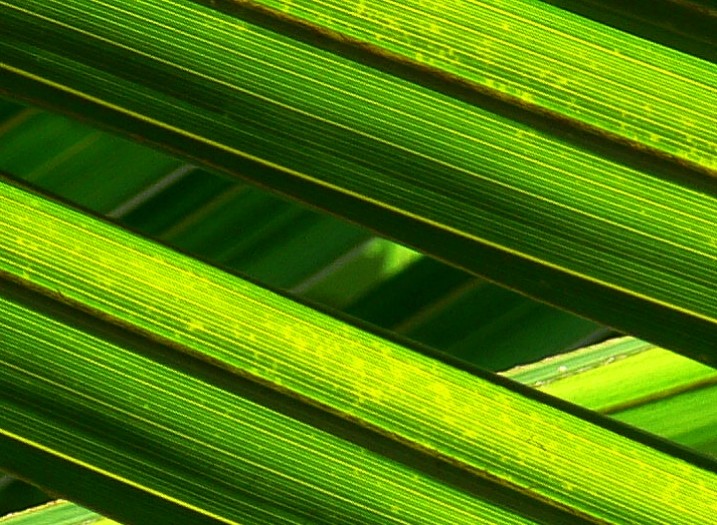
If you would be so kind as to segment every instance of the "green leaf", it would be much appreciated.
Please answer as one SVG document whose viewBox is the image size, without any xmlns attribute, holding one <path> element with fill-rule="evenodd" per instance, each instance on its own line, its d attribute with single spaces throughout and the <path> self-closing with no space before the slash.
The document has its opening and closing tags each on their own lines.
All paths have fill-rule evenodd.
<svg viewBox="0 0 717 525">
<path fill-rule="evenodd" d="M 533 361 L 542 357 L 574 348 L 594 334 L 603 332 L 600 327 L 586 320 L 529 300 L 509 290 L 497 287 L 485 282 L 475 282 L 464 293 L 452 299 L 449 305 L 423 313 L 423 318 L 409 320 L 399 328 L 401 332 L 420 342 L 443 350 L 460 359 L 491 370 L 503 370 L 514 365 Z"/>
<path fill-rule="evenodd" d="M 714 439 L 714 430 L 717 424 L 717 377 L 713 370 L 631 338 L 621 338 L 527 366 L 523 366 L 506 372 L 506 376 L 528 382 L 561 398 L 610 412 L 612 416 L 643 429 L 673 439 L 707 453 L 717 455 L 717 443 Z M 40 520 L 40 516 L 48 516 L 42 523 L 55 523 L 50 517 L 56 509 L 53 505 L 33 510 L 33 519 Z M 88 512 L 76 508 L 79 516 L 86 517 Z M 621 409 L 610 408 L 618 398 Z M 62 503 L 66 509 L 74 508 L 71 504 Z M 5 520 L 15 525 L 14 520 Z"/>
<path fill-rule="evenodd" d="M 46 495 L 36 488 L 20 481 L 8 475 L 0 475 L 0 517 L 8 513 L 18 511 L 24 509 L 33 505 L 37 505 L 44 502 L 48 499 Z"/>
<path fill-rule="evenodd" d="M 170 523 L 190 510 L 196 522 L 241 519 L 245 522 L 335 522 L 383 520 L 435 523 L 524 522 L 705 523 L 717 510 L 716 464 L 487 374 L 446 363 L 360 329 L 151 242 L 4 182 L 0 187 L 0 206 L 7 226 L 0 232 L 0 273 L 20 287 L 5 285 L 2 316 L 4 345 L 2 377 L 1 467 L 63 492 L 114 518 L 125 512 L 135 520 Z M 352 437 L 347 441 L 325 433 L 331 421 Z M 115 502 L 97 499 L 109 489 L 120 494 Z M 426 477 L 416 475 L 417 464 L 432 466 Z M 58 300 L 63 304 L 36 297 L 28 289 Z M 291 406 L 277 411 L 278 396 Z M 161 349 L 131 333 L 162 343 Z M 261 390 L 263 402 L 246 398 Z M 309 460 L 299 443 L 314 450 Z"/>
<path fill-rule="evenodd" d="M 279 286 L 295 287 L 323 266 L 368 237 L 368 233 L 335 220 L 282 201 L 261 191 L 186 165 L 177 165 L 177 161 L 137 144 L 128 142 L 57 116 L 17 107 L 17 113 L 3 123 L 0 150 L 0 169 L 71 201 L 91 208 L 142 232 L 168 242 L 177 247 Z M 122 162 L 106 162 L 115 155 L 121 156 Z M 284 264 L 290 252 L 292 265 Z"/>
<path fill-rule="evenodd" d="M 2 301 L 2 336 L 5 350 L 0 380 L 3 386 L 0 448 L 1 466 L 54 491 L 65 494 L 127 523 L 447 523 L 533 523 L 520 514 L 537 512 L 547 520 L 562 513 L 515 494 L 527 509 L 505 509 L 471 495 L 464 484 L 487 485 L 463 473 L 441 474 L 436 462 L 352 424 L 302 404 L 234 374 L 227 374 L 102 324 L 62 307 L 5 286 Z M 491 499 L 509 506 L 499 493 Z M 399 455 L 399 462 L 384 456 Z"/>
<path fill-rule="evenodd" d="M 539 386 L 553 395 L 604 413 L 613 413 L 656 397 L 669 397 L 682 391 L 717 382 L 717 370 L 645 343 L 628 338 L 611 341 L 554 359 L 549 359 L 547 363 L 537 365 L 551 370 L 554 378 L 543 379 Z M 637 372 L 645 377 L 641 380 L 631 380 Z"/>
<path fill-rule="evenodd" d="M 390 58 L 396 61 L 409 61 L 450 76 L 448 81 L 459 81 L 482 93 L 553 116 L 563 125 L 577 126 L 661 155 L 677 158 L 681 162 L 709 172 L 717 170 L 717 129 L 711 124 L 717 120 L 717 109 L 709 103 L 717 96 L 716 69 L 712 66 L 539 2 L 496 0 L 489 2 L 454 2 L 449 5 L 440 2 L 364 0 L 353 9 L 341 0 L 329 0 L 319 3 L 309 0 L 262 0 L 247 2 L 204 0 L 205 4 L 247 17 L 256 12 L 271 16 L 289 17 L 306 23 L 316 31 L 336 31 L 336 38 L 350 38 L 377 53 L 391 53 Z"/>
<path fill-rule="evenodd" d="M 717 12 L 713 0 L 632 0 L 628 3 L 621 0 L 542 0 L 545 2 L 601 23 L 704 59 L 713 62 L 717 62 Z"/>
<path fill-rule="evenodd" d="M 711 368 L 633 338 L 620 338 L 505 372 L 506 376 L 538 388 L 545 392 L 584 407 L 595 410 L 629 424 L 708 454 L 717 455 L 717 441 L 715 435 L 717 418 L 717 372 Z"/>
<path fill-rule="evenodd" d="M 232 16 L 185 0 L 116 2 L 22 0 L 0 3 L 3 66 L 0 92 L 52 106 L 172 150 L 195 160 L 329 210 L 518 291 L 710 363 L 716 363 L 717 299 L 713 292 L 717 276 L 715 183 L 684 167 L 713 170 L 717 71 L 716 66 L 532 2 L 506 2 L 502 11 L 474 3 L 460 15 L 467 20 L 481 12 L 493 33 L 510 17 L 512 46 L 534 47 L 532 30 L 555 36 L 541 40 L 546 67 L 569 68 L 575 81 L 575 110 L 591 130 L 604 129 L 613 142 L 546 118 L 544 112 L 567 111 L 556 80 L 535 78 L 505 99 L 494 86 L 482 93 L 431 72 L 306 28 L 282 17 L 245 10 Z M 623 141 L 644 145 L 655 157 L 619 145 Z M 609 97 L 609 108 L 588 102 L 596 96 Z M 619 141 L 611 124 L 628 126 Z M 377 22 L 366 20 L 356 29 L 364 32 Z M 514 98 L 533 96 L 527 109 Z M 568 41 L 576 54 L 562 54 Z M 507 83 L 507 71 L 492 71 Z M 520 63 L 529 69 L 535 62 L 523 58 Z M 455 16 L 457 6 L 440 16 Z M 587 59 L 583 72 L 574 68 Z"/>
<path fill-rule="evenodd" d="M 113 150 L 118 139 L 101 133 L 93 140 L 93 148 L 77 148 L 89 130 L 58 116 L 41 118 L 33 111 L 33 118 L 8 120 L 3 127 L 7 141 L 0 135 L 0 169 L 72 202 L 86 204 L 96 211 L 107 211 L 101 202 L 117 203 L 106 215 L 137 231 L 162 240 L 190 254 L 246 274 L 265 283 L 342 310 L 361 319 L 408 336 L 484 368 L 498 371 L 519 363 L 525 363 L 578 346 L 598 330 L 594 324 L 497 287 L 389 241 L 376 238 L 366 239 L 367 233 L 330 217 L 315 214 L 243 184 L 231 184 L 214 174 L 188 166 L 174 166 L 165 158 L 166 171 L 159 173 L 144 146 L 122 147 L 127 176 L 118 177 L 115 163 L 97 166 L 94 150 Z M 58 126 L 65 149 L 47 147 L 51 139 L 45 129 Z M 17 161 L 29 156 L 34 163 L 52 167 L 37 177 L 33 168 Z M 144 186 L 129 196 L 125 191 L 141 180 Z"/>
<path fill-rule="evenodd" d="M 7 105 L 12 114 L 7 116 L 0 126 L 2 141 L 0 148 L 0 171 L 21 175 L 23 179 L 51 190 L 62 186 L 64 196 L 76 203 L 102 213 L 108 213 L 162 174 L 177 169 L 178 161 L 150 149 L 140 147 L 136 144 L 93 129 L 83 124 L 30 108 Z M 113 181 L 113 192 L 105 192 L 97 180 L 98 175 L 108 181 Z"/>
<path fill-rule="evenodd" d="M 26 510 L 26 511 L 8 516 L 4 518 L 0 517 L 0 522 L 4 525 L 117 525 L 116 523 L 102 517 L 88 510 L 68 502 L 60 501 L 56 501 L 45 505 Z"/>
<path fill-rule="evenodd" d="M 396 276 L 401 275 L 415 264 L 426 259 L 414 251 L 381 238 L 372 238 L 347 252 L 293 288 L 292 292 L 335 308 L 346 307 L 351 308 L 357 299 L 365 297 L 367 293 L 371 293 L 382 284 Z M 440 271 L 451 271 L 442 265 Z M 424 281 L 413 285 L 425 285 Z M 415 291 L 419 286 L 414 286 Z"/>
</svg>

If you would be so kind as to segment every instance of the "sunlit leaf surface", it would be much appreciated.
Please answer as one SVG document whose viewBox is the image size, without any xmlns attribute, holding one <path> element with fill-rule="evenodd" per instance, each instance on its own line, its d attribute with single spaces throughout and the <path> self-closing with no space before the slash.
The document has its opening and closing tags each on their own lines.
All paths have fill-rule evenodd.
<svg viewBox="0 0 717 525">
<path fill-rule="evenodd" d="M 528 520 L 549 514 L 555 523 L 565 508 L 583 520 L 600 519 L 622 523 L 704 522 L 717 506 L 714 466 L 707 460 L 691 457 L 700 467 L 672 456 L 685 454 L 666 445 L 641 443 L 641 439 L 578 411 L 572 413 L 490 376 L 457 368 L 366 332 L 262 288 L 4 182 L 0 204 L 7 226 L 0 234 L 0 270 L 9 280 L 83 310 L 96 318 L 153 338 L 183 354 L 316 407 L 406 447 L 414 453 L 450 463 L 467 475 L 498 482 L 533 500 Z M 180 406 L 155 405 L 142 394 L 151 365 L 140 352 L 123 366 L 119 357 L 128 353 L 110 346 L 113 354 L 98 362 L 100 340 L 69 343 L 84 336 L 13 300 L 11 286 L 3 317 L 12 351 L 5 354 L 6 411 L 3 443 L 6 453 L 34 447 L 85 470 L 90 459 L 77 460 L 78 442 L 67 428 L 46 419 L 53 407 L 47 402 L 66 390 L 75 408 L 95 398 L 94 390 L 107 388 L 112 401 L 99 403 L 110 411 L 101 432 L 116 434 L 115 418 L 131 418 L 139 427 L 118 424 L 130 432 L 130 443 L 163 421 L 201 431 L 191 415 L 180 415 L 180 409 L 205 411 L 192 404 L 186 386 Z M 187 430 L 165 430 L 157 450 L 178 450 L 179 445 L 191 447 L 181 454 L 183 466 L 193 449 L 198 461 L 204 457 L 195 446 L 205 447 L 206 439 L 238 434 L 237 423 L 260 418 L 249 414 L 223 422 L 228 426 L 191 439 Z M 134 473 L 132 468 L 112 480 L 140 490 L 146 483 L 125 480 Z M 58 350 L 58 346 L 87 348 L 89 359 Z M 189 496 L 185 491 L 178 506 L 201 513 L 198 503 L 180 503 Z M 111 386 L 105 372 L 110 363 L 119 369 L 110 375 L 117 386 Z M 40 414 L 30 422 L 25 399 Z M 142 405 L 114 411 L 118 402 Z M 256 431 L 246 429 L 247 440 L 259 439 Z M 186 466 L 197 476 L 207 468 Z M 60 355 L 71 361 L 62 367 L 56 362 Z M 216 416 L 234 412 L 231 403 Z M 484 508 L 467 519 L 493 512 Z M 146 410 L 158 410 L 150 417 L 141 415 Z M 157 380 L 157 384 L 170 385 L 174 380 Z M 23 454 L 10 453 L 6 457 L 16 460 Z M 175 496 L 170 496 L 166 504 L 177 505 Z M 621 507 L 610 506 L 609 501 L 622 501 Z M 73 449 L 58 452 L 60 444 Z M 60 372 L 62 383 L 51 377 Z M 101 459 L 97 450 L 88 457 Z M 278 429 L 276 420 L 266 428 Z M 42 345 L 48 357 L 40 358 Z M 85 394 L 75 392 L 81 383 Z M 44 342 L 35 339 L 44 332 Z"/>
<path fill-rule="evenodd" d="M 464 22 L 480 12 L 486 21 L 485 38 L 515 39 L 524 54 L 538 37 L 547 77 L 533 76 L 495 66 L 489 74 L 503 79 L 483 94 L 393 59 L 314 31 L 272 12 L 261 14 L 251 9 L 229 14 L 185 0 L 105 2 L 24 0 L 0 5 L 5 39 L 1 41 L 4 73 L 0 91 L 87 118 L 346 217 L 507 286 L 707 362 L 713 362 L 717 320 L 715 218 L 714 180 L 702 173 L 711 170 L 717 78 L 715 65 L 557 11 L 536 2 L 465 3 Z M 512 99 L 524 97 L 547 111 L 576 112 L 569 118 L 590 127 L 626 126 L 624 134 L 629 145 L 569 126 L 569 130 Z M 512 74 L 521 85 L 506 101 L 496 94 Z M 466 75 L 478 66 L 464 60 L 452 65 L 448 55 L 440 63 Z M 555 67 L 571 71 L 567 87 L 561 87 Z M 468 30 L 446 24 L 447 39 Z M 440 20 L 458 16 L 452 9 L 442 9 Z M 338 17 L 316 17 L 326 25 L 339 22 Z M 561 89 L 575 89 L 574 95 L 563 98 Z M 526 59 L 519 66 L 527 71 L 534 62 Z M 381 4 L 383 12 L 394 8 L 391 2 Z M 488 82 L 487 69 L 476 82 Z"/>
<path fill-rule="evenodd" d="M 471 367 L 499 370 L 614 336 L 585 317 L 714 365 L 717 334 L 717 65 L 717 11 L 709 1 L 526 0 L 388 1 L 160 0 L 0 0 L 0 94 L 15 101 L 0 101 L 0 174 L 27 181 L 47 195 L 0 179 L 0 469 L 126 523 L 635 523 L 706 524 L 716 515 L 717 378 L 713 369 L 634 338 L 617 339 L 507 371 L 507 376 L 611 418 L 601 417 Z M 2 523 L 106 523 L 106 519 L 73 504 L 61 502 L 2 519 Z M 0 479 L 0 514 L 39 501 L 37 490 L 4 473 Z M 124 135 L 120 138 L 58 116 L 15 104 L 17 100 L 57 110 Z M 244 180 L 355 222 L 366 230 L 266 194 Z M 52 193 L 155 240 L 145 239 L 52 200 Z M 493 285 L 491 281 L 585 316 L 581 319 Z M 621 421 L 694 449 L 690 452 L 614 422 Z M 369 229 L 410 246 L 374 237 Z"/>
</svg>

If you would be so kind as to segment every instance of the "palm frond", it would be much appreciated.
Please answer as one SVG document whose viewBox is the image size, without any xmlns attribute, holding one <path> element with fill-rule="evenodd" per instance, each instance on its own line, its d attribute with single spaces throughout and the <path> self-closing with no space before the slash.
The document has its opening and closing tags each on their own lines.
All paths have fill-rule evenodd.
<svg viewBox="0 0 717 525">
<path fill-rule="evenodd" d="M 491 85 L 484 95 L 441 78 L 434 81 L 422 68 L 371 51 L 368 62 L 344 49 L 347 44 L 328 27 L 328 36 L 268 8 L 229 14 L 185 0 L 173 2 L 150 0 L 105 4 L 83 0 L 56 2 L 2 3 L 4 74 L 0 91 L 58 108 L 188 156 L 195 160 L 329 210 L 509 287 L 702 360 L 710 361 L 717 308 L 713 292 L 716 251 L 714 240 L 716 206 L 713 181 L 696 172 L 712 173 L 717 73 L 714 65 L 531 2 L 509 2 L 500 9 L 462 2 L 464 17 L 481 16 L 499 31 L 507 24 L 504 38 L 518 39 L 520 50 L 533 46 L 536 32 L 554 35 L 538 45 L 560 57 L 555 68 L 569 68 L 571 79 L 599 75 L 579 82 L 566 106 L 553 91 L 562 89 L 555 78 L 530 77 L 545 100 L 520 87 L 517 98 L 531 97 L 526 108 Z M 563 113 L 570 129 L 542 114 Z M 337 6 L 333 19 L 317 13 L 326 26 L 340 19 Z M 618 97 L 601 109 L 596 97 Z M 581 53 L 560 54 L 568 42 Z M 464 79 L 473 65 L 456 66 Z M 399 71 L 380 66 L 373 59 L 393 64 Z M 512 72 L 495 70 L 504 83 Z M 543 68 L 559 59 L 544 55 Z M 622 135 L 606 123 L 626 127 Z M 688 119 L 678 129 L 674 118 Z M 450 56 L 438 64 L 449 68 Z M 533 62 L 521 60 L 526 72 Z"/>
<path fill-rule="evenodd" d="M 631 2 L 579 0 L 400 1 L 148 0 L 0 0 L 0 95 L 70 115 L 119 134 L 110 135 L 65 118 L 0 99 L 0 469 L 125 523 L 546 523 L 705 524 L 717 513 L 717 378 L 714 369 L 652 345 L 656 344 L 715 365 L 717 333 L 717 220 L 717 118 L 716 13 L 710 2 L 662 0 Z M 61 502 L 1 519 L 2 523 L 109 522 L 74 503 Z M 255 185 L 351 221 L 353 225 L 267 194 Z M 4 498 L 21 485 L 6 475 L 0 479 L 0 515 Z M 622 338 L 583 348 L 614 334 L 613 328 L 647 339 Z"/>
</svg>

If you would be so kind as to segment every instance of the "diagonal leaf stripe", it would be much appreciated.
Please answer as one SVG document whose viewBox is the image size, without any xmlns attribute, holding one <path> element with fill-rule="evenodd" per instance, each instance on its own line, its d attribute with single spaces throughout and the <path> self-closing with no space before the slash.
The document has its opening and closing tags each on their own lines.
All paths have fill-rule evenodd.
<svg viewBox="0 0 717 525">
<path fill-rule="evenodd" d="M 505 372 L 506 376 L 526 384 L 530 384 L 549 394 L 601 413 L 707 454 L 716 455 L 715 430 L 717 423 L 717 370 L 638 340 L 627 337 L 612 340 L 525 366 L 521 366 Z"/>
<path fill-rule="evenodd" d="M 584 127 L 656 153 L 677 158 L 682 162 L 717 173 L 717 107 L 708 103 L 717 97 L 717 69 L 714 65 L 651 43 L 537 1 L 515 0 L 428 2 L 417 0 L 364 0 L 356 4 L 335 0 L 295 0 L 288 4 L 281 0 L 220 0 L 206 3 L 225 10 L 274 12 L 370 45 L 378 52 L 392 52 L 397 60 L 407 60 L 461 78 L 475 88 L 560 118 L 565 122 Z"/>
<path fill-rule="evenodd" d="M 713 182 L 640 157 L 617 159 L 556 135 L 547 127 L 486 100 L 492 111 L 343 56 L 340 51 L 307 42 L 313 38 L 280 19 L 247 21 L 184 0 L 115 2 L 21 0 L 0 3 L 3 68 L 0 92 L 37 101 L 52 100 L 55 107 L 135 136 L 346 217 L 504 285 L 710 363 L 715 363 L 717 253 L 717 204 Z M 704 107 L 714 107 L 712 90 L 701 91 Z M 714 66 L 699 62 L 706 79 L 712 78 Z"/>
<path fill-rule="evenodd" d="M 710 6 L 711 0 L 637 0 L 627 3 L 621 0 L 601 0 L 600 2 L 579 0 L 545 0 L 545 2 L 618 29 L 713 62 L 717 62 L 717 38 L 714 31 L 717 26 L 717 10 Z"/>
<path fill-rule="evenodd" d="M 556 135 L 547 127 L 485 101 L 493 112 L 348 58 L 337 51 L 306 42 L 312 39 L 284 21 L 247 21 L 183 0 L 145 0 L 128 2 L 24 0 L 0 3 L 3 67 L 0 92 L 40 102 L 51 99 L 55 107 L 154 143 L 204 163 L 337 213 L 469 270 L 540 299 L 714 364 L 715 360 L 717 253 L 717 208 L 713 181 L 699 181 L 663 164 L 623 158 L 624 164 Z M 712 90 L 701 91 L 704 108 L 716 107 Z M 714 76 L 713 66 L 700 61 L 705 80 Z"/>
<path fill-rule="evenodd" d="M 652 376 L 658 381 L 665 379 L 674 382 L 687 381 L 694 385 L 695 381 L 704 384 L 705 375 L 714 379 L 715 372 L 677 355 L 657 349 L 646 343 L 629 338 L 621 338 L 602 344 L 508 371 L 508 376 L 530 383 L 545 383 L 544 387 L 554 391 L 553 387 L 566 381 L 571 382 L 581 375 L 606 372 L 608 376 L 614 374 L 608 370 L 617 366 L 630 368 L 634 375 L 635 367 L 626 363 L 634 359 L 644 359 L 648 369 L 654 366 L 661 368 L 660 377 L 655 377 L 654 373 L 647 373 L 640 367 L 639 377 Z M 87 523 L 92 519 L 102 519 L 95 514 L 75 505 L 62 501 L 38 507 L 0 520 L 2 524 L 63 524 Z M 559 397 L 574 399 L 578 395 L 582 406 L 590 406 L 604 410 L 606 405 L 599 400 L 623 396 L 624 400 L 631 400 L 625 406 L 639 404 L 644 397 L 645 389 L 664 395 L 664 389 L 648 381 L 646 385 L 638 384 L 632 385 L 633 391 L 622 394 L 616 386 L 619 380 L 610 380 L 589 386 L 587 394 L 580 388 L 558 388 Z M 699 418 L 690 418 L 678 426 L 671 424 L 672 431 L 678 431 L 682 434 L 679 438 L 684 440 L 686 428 L 699 423 Z M 660 426 L 659 419 L 639 421 L 652 431 L 655 423 Z M 678 417 L 685 412 L 679 411 L 671 415 Z M 653 361 L 654 353 L 661 355 Z M 632 415 L 627 420 L 635 420 Z"/>
<path fill-rule="evenodd" d="M 50 503 L 32 508 L 6 517 L 0 518 L 0 523 L 11 525 L 89 525 L 93 524 L 100 525 L 118 525 L 88 510 L 66 501 L 55 501 Z"/>
<path fill-rule="evenodd" d="M 180 351 L 300 399 L 420 451 L 434 455 L 470 473 L 493 480 L 597 522 L 624 523 L 702 523 L 717 511 L 717 488 L 714 463 L 687 455 L 678 460 L 670 454 L 681 454 L 667 445 L 647 444 L 624 437 L 605 421 L 597 425 L 579 411 L 572 414 L 489 374 L 475 374 L 412 351 L 195 260 L 5 182 L 0 187 L 0 209 L 6 226 L 0 231 L 0 271 L 6 278 L 85 310 L 95 316 L 170 345 Z"/>
<path fill-rule="evenodd" d="M 3 353 L 0 382 L 3 386 L 0 449 L 3 468 L 29 477 L 32 481 L 91 505 L 125 523 L 240 523 L 244 524 L 353 523 L 489 523 L 524 524 L 536 522 L 521 514 L 535 512 L 530 500 L 519 495 L 506 508 L 484 501 L 400 462 L 388 461 L 379 454 L 282 413 L 280 400 L 266 408 L 267 396 L 256 395 L 260 385 L 247 385 L 237 376 L 224 377 L 168 355 L 166 350 L 108 330 L 68 309 L 61 310 L 4 285 L 1 300 Z M 572 523 L 559 511 L 543 506 L 538 523 Z"/>
</svg>

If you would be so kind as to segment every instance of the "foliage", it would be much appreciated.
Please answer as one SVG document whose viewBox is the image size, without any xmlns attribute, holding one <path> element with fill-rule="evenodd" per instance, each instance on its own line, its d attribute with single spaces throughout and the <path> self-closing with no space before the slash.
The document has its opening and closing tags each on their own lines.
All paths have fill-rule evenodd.
<svg viewBox="0 0 717 525">
<path fill-rule="evenodd" d="M 596 8 L 563 1 L 405 2 L 142 1 L 103 2 L 24 0 L 0 3 L 1 94 L 70 114 L 201 164 L 214 174 L 55 116 L 4 103 L 0 170 L 38 185 L 34 189 L 7 178 L 0 185 L 1 358 L 0 467 L 126 523 L 707 523 L 717 512 L 714 461 L 476 368 L 466 361 L 495 370 L 541 358 L 609 334 L 593 323 L 535 303 L 341 222 L 276 199 L 236 181 L 238 177 L 331 212 L 503 285 L 714 364 L 717 311 L 715 299 L 715 196 L 717 70 L 708 49 L 714 12 L 701 3 L 660 1 L 654 16 L 624 33 L 604 24 L 640 16 L 643 5 Z M 715 371 L 637 340 L 624 338 L 504 374 L 710 454 L 715 452 Z M 74 505 L 63 503 L 5 520 L 10 522 L 101 519 Z M 658 14 L 671 13 L 697 28 L 691 37 L 669 30 Z M 103 214 L 153 241 L 39 191 L 37 187 Z"/>
</svg>

